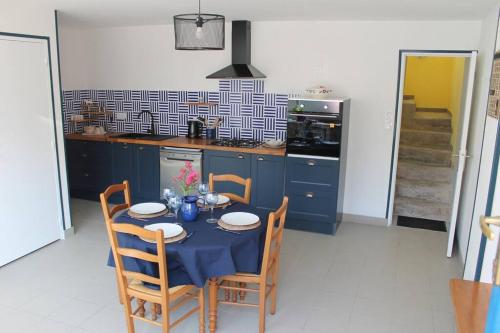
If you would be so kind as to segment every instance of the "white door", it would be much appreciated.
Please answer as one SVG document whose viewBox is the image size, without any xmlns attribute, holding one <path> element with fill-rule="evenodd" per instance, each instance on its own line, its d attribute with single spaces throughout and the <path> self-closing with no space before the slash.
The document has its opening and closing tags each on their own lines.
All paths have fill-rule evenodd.
<svg viewBox="0 0 500 333">
<path fill-rule="evenodd" d="M 406 72 L 406 57 L 413 56 L 444 57 L 458 57 L 465 58 L 464 82 L 463 91 L 461 127 L 458 132 L 459 138 L 459 144 L 458 153 L 454 162 L 455 168 L 453 198 L 451 210 L 450 223 L 448 230 L 448 237 L 447 256 L 450 257 L 452 253 L 454 239 L 456 227 L 457 216 L 463 172 L 465 167 L 466 151 L 466 146 L 470 115 L 477 52 L 475 51 L 460 53 L 432 52 L 403 52 L 401 56 L 400 67 L 400 74 L 398 104 L 397 125 L 395 133 L 395 140 L 391 178 L 390 193 L 387 212 L 388 221 L 388 225 L 392 225 L 394 204 L 397 167 L 400 133 L 400 129 L 402 113 L 405 76 Z"/>
<path fill-rule="evenodd" d="M 450 222 L 448 230 L 448 237 L 447 256 L 452 257 L 453 246 L 454 242 L 461 189 L 462 184 L 462 180 L 466 162 L 467 154 L 466 146 L 470 119 L 470 114 L 472 102 L 472 99 L 477 52 L 473 51 L 469 59 L 466 58 L 464 74 L 464 90 L 462 96 L 466 97 L 462 100 L 462 118 L 460 122 L 461 127 L 458 132 L 458 141 L 459 143 L 457 153 L 454 157 L 455 158 L 456 172 L 454 176 L 454 187 L 452 197 L 452 202 Z"/>
<path fill-rule="evenodd" d="M 62 221 L 58 175 L 57 156 L 55 148 L 55 140 L 51 85 L 48 58 L 48 42 L 42 39 L 8 37 L 0 35 L 0 208 L 0 266 L 1 266 L 59 239 L 61 234 Z"/>
</svg>

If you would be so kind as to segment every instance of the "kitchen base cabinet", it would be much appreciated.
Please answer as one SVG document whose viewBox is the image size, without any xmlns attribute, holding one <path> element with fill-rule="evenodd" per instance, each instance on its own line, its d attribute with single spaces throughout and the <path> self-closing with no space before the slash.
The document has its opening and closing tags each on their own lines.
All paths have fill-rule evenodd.
<svg viewBox="0 0 500 333">
<path fill-rule="evenodd" d="M 125 180 L 128 180 L 129 182 L 131 193 L 133 199 L 133 188 L 135 182 L 133 178 L 134 172 L 134 151 L 135 145 L 131 144 L 123 143 L 111 143 L 112 151 L 112 183 L 117 184 L 121 183 Z M 116 204 L 122 203 L 125 201 L 123 193 L 115 193 L 109 198 L 109 202 Z"/>
<path fill-rule="evenodd" d="M 274 211 L 280 207 L 282 203 L 284 194 L 285 159 L 281 156 L 261 155 L 254 154 L 252 158 L 251 176 L 252 180 L 252 196 L 251 201 L 253 206 L 266 213 Z"/>
<path fill-rule="evenodd" d="M 160 158 L 159 147 L 150 145 L 136 145 L 134 157 L 135 159 L 134 167 L 135 165 L 134 181 L 132 189 L 134 200 L 138 202 L 145 201 L 158 201 L 160 198 Z"/>
<path fill-rule="evenodd" d="M 151 145 L 142 145 L 122 143 L 112 143 L 112 175 L 113 183 L 122 183 L 125 179 L 129 181 L 132 199 L 133 203 L 148 201 L 158 201 L 160 192 L 159 185 L 160 181 L 159 158 L 159 147 Z M 114 203 L 124 202 L 123 194 L 116 194 L 109 200 Z"/>
<path fill-rule="evenodd" d="M 232 174 L 237 175 L 245 179 L 251 177 L 251 155 L 244 153 L 220 151 L 215 151 L 205 150 L 203 158 L 203 179 L 208 183 L 209 173 L 212 173 L 216 175 L 227 174 Z M 226 182 L 216 182 L 214 186 L 214 190 L 219 193 L 224 193 L 228 192 L 243 196 L 244 196 L 244 188 L 242 185 Z"/>
<path fill-rule="evenodd" d="M 209 173 L 220 174 L 234 174 L 244 178 L 252 178 L 251 205 L 266 213 L 273 211 L 280 207 L 284 194 L 284 169 L 285 165 L 284 158 L 280 156 L 276 156 L 257 154 L 251 154 L 232 152 L 204 150 L 204 155 L 203 170 L 204 180 L 208 182 L 208 177 Z M 229 192 L 243 196 L 244 189 L 242 185 L 222 182 L 220 183 L 215 183 L 215 191 L 220 193 Z"/>
<path fill-rule="evenodd" d="M 110 147 L 109 143 L 102 142 L 71 140 L 66 140 L 66 147 L 67 165 L 70 194 L 72 197 L 90 200 L 99 200 L 99 195 L 111 182 L 111 160 Z"/>
<path fill-rule="evenodd" d="M 287 221 L 285 227 L 293 229 L 303 230 L 330 234 L 334 234 L 338 223 L 337 216 L 339 181 L 339 160 L 308 157 L 292 157 L 288 156 L 286 162 L 286 194 L 289 198 L 289 203 L 287 217 Z"/>
</svg>

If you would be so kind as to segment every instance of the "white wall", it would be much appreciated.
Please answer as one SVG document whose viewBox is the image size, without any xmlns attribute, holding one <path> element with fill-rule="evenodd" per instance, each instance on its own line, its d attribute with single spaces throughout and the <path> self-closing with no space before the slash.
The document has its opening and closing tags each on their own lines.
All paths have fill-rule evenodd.
<svg viewBox="0 0 500 333">
<path fill-rule="evenodd" d="M 474 94 L 472 104 L 472 111 L 469 126 L 469 136 L 467 142 L 467 154 L 472 157 L 467 159 L 464 175 L 457 222 L 457 232 L 458 248 L 460 256 L 463 261 L 468 256 L 467 252 L 469 244 L 469 236 L 471 228 L 471 223 L 474 223 L 474 228 L 479 227 L 479 219 L 478 215 L 482 205 L 483 209 L 483 215 L 486 204 L 487 188 L 482 187 L 478 187 L 478 177 L 480 165 L 486 165 L 484 160 L 481 160 L 481 154 L 483 147 L 483 139 L 490 80 L 494 54 L 498 20 L 498 9 L 492 9 L 488 16 L 482 21 L 481 35 L 481 39 L 479 43 Z M 470 279 L 473 278 L 475 267 L 470 263 L 468 268 L 466 267 L 466 277 Z M 476 253 L 476 258 L 478 247 L 474 251 L 475 246 L 473 241 L 469 249 Z"/>
<path fill-rule="evenodd" d="M 480 21 L 409 21 L 405 22 L 391 21 L 280 22 L 252 22 L 252 63 L 268 76 L 265 85 L 266 91 L 286 93 L 321 84 L 331 86 L 336 94 L 352 98 L 345 199 L 345 213 L 385 218 L 392 148 L 393 129 L 384 129 L 384 121 L 387 114 L 392 118 L 395 108 L 399 49 L 454 50 L 477 49 L 479 41 Z M 145 26 L 102 29 L 77 30 L 65 28 L 62 34 L 62 72 L 64 89 L 102 88 L 107 89 L 143 89 L 216 90 L 218 82 L 204 79 L 205 76 L 230 63 L 230 25 L 226 30 L 227 50 L 195 52 L 174 51 L 172 26 Z"/>
<path fill-rule="evenodd" d="M 24 8 L 19 5 L 9 4 L 8 8 L 4 6 L 0 12 L 0 32 L 48 36 L 50 38 L 52 71 L 53 81 L 55 111 L 59 153 L 59 160 L 61 172 L 62 199 L 64 208 L 65 225 L 65 229 L 71 227 L 71 220 L 69 208 L 69 199 L 67 183 L 65 158 L 63 146 L 64 142 L 62 122 L 62 116 L 59 91 L 60 91 L 58 76 L 59 74 L 56 39 L 54 10 L 36 8 L 30 7 Z"/>
</svg>

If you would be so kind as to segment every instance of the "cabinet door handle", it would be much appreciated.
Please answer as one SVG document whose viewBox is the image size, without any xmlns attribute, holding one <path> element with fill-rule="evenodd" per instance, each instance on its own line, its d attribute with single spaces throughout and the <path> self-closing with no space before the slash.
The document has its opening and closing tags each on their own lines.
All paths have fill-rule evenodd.
<svg viewBox="0 0 500 333">
<path fill-rule="evenodd" d="M 244 155 L 241 155 L 241 154 L 237 156 L 239 159 L 244 159 Z"/>
<path fill-rule="evenodd" d="M 121 147 L 124 149 L 127 149 L 128 148 L 127 144 L 125 144 Z"/>
<path fill-rule="evenodd" d="M 316 161 L 312 160 L 310 160 L 306 163 L 310 166 L 315 166 L 316 165 Z"/>
<path fill-rule="evenodd" d="M 309 198 L 313 198 L 314 197 L 314 193 L 312 192 L 306 192 L 306 197 Z"/>
<path fill-rule="evenodd" d="M 140 150 L 143 150 L 145 148 L 141 146 L 137 148 Z"/>
<path fill-rule="evenodd" d="M 257 159 L 259 161 L 264 161 L 264 157 L 259 156 Z"/>
<path fill-rule="evenodd" d="M 87 158 L 88 155 L 86 153 L 82 153 L 81 156 L 81 157 L 86 158 Z"/>
<path fill-rule="evenodd" d="M 88 173 L 84 173 L 83 175 L 84 177 L 88 177 L 90 175 Z"/>
</svg>

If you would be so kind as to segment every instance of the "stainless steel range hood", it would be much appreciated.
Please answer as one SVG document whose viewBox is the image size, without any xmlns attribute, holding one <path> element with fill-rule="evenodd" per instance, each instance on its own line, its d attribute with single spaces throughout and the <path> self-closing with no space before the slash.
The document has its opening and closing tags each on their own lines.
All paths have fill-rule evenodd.
<svg viewBox="0 0 500 333">
<path fill-rule="evenodd" d="M 231 78 L 236 79 L 250 79 L 267 78 L 264 74 L 251 65 L 251 21 L 232 21 L 232 64 L 206 77 L 208 79 L 227 79 Z"/>
</svg>

